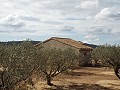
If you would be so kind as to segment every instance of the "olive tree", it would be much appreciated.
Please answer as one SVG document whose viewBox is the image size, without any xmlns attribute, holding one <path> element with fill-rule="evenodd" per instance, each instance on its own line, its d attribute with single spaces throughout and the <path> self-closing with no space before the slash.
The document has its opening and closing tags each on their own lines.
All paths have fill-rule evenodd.
<svg viewBox="0 0 120 90">
<path fill-rule="evenodd" d="M 45 74 L 47 82 L 48 85 L 52 86 L 53 84 L 51 82 L 52 78 L 65 71 L 70 68 L 76 64 L 77 56 L 77 55 L 74 50 L 69 48 L 69 49 L 62 50 L 58 49 L 49 49 L 41 48 L 43 49 L 39 49 L 37 50 L 38 56 L 40 60 L 38 63 L 39 63 L 39 71 L 41 71 Z"/>
<path fill-rule="evenodd" d="M 114 69 L 115 74 L 120 80 L 120 46 L 118 45 L 106 45 L 99 47 L 95 49 L 94 50 L 92 53 L 93 60 L 94 59 L 98 59 L 99 61 L 99 58 L 102 62 L 102 63 L 111 65 Z"/>
<path fill-rule="evenodd" d="M 33 48 L 33 45 L 28 41 L 26 41 L 21 44 L 17 45 L 7 46 L 0 45 L 0 89 L 4 90 L 8 90 L 12 88 L 23 80 L 26 80 L 32 73 L 35 68 L 36 63 L 35 60 L 36 60 L 35 57 L 35 48 Z"/>
<path fill-rule="evenodd" d="M 85 56 L 84 53 L 80 53 L 79 56 L 79 66 L 91 66 L 92 65 L 91 62 L 92 64 L 91 57 L 91 52 L 89 53 L 85 53 Z"/>
<path fill-rule="evenodd" d="M 100 64 L 101 59 L 100 61 L 101 57 L 100 52 L 101 51 L 101 47 L 97 48 L 92 51 L 92 60 L 93 58 L 92 62 L 93 66 L 102 66 L 100 65 L 101 63 Z M 105 64 L 105 63 L 104 62 L 104 64 Z"/>
</svg>

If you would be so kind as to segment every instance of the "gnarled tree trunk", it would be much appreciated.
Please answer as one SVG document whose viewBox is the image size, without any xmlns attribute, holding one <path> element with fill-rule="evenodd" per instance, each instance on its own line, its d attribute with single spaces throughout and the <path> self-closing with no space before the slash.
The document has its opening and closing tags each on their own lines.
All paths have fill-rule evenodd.
<svg viewBox="0 0 120 90">
<path fill-rule="evenodd" d="M 47 85 L 52 86 L 54 85 L 51 83 L 51 79 L 52 79 L 50 75 L 46 75 L 47 83 Z"/>
<path fill-rule="evenodd" d="M 118 67 L 114 67 L 114 71 L 116 76 L 120 79 L 120 66 L 116 66 Z"/>
</svg>

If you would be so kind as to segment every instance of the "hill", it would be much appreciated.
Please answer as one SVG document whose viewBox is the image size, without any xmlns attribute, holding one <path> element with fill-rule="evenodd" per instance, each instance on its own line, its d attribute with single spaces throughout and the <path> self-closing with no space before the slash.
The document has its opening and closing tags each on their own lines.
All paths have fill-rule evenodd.
<svg viewBox="0 0 120 90">
<path fill-rule="evenodd" d="M 94 48 L 96 48 L 100 46 L 92 44 L 84 43 L 84 45 Z"/>
<path fill-rule="evenodd" d="M 0 42 L 0 44 L 7 45 L 19 44 L 25 41 L 9 41 L 7 42 Z M 33 45 L 34 45 L 41 42 L 42 41 L 31 41 Z"/>
</svg>

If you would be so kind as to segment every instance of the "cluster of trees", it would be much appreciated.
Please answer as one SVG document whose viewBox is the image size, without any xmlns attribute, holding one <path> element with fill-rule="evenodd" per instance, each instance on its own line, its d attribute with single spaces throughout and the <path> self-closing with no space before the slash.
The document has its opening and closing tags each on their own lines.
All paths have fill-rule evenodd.
<svg viewBox="0 0 120 90">
<path fill-rule="evenodd" d="M 114 70 L 116 76 L 120 79 L 120 45 L 104 45 L 102 46 L 101 46 L 93 50 L 92 55 L 93 60 L 94 58 L 95 63 L 98 63 L 98 61 L 101 61 L 101 64 L 104 66 L 112 66 Z"/>
<path fill-rule="evenodd" d="M 22 44 L 9 46 L 0 45 L 0 89 L 4 90 L 8 90 L 13 88 L 22 81 L 27 79 L 32 73 L 35 68 L 36 64 L 35 59 L 36 61 L 35 54 L 35 50 L 30 42 L 23 42 Z"/>
<path fill-rule="evenodd" d="M 70 49 L 61 50 L 59 49 L 53 49 L 37 48 L 33 47 L 32 43 L 30 41 L 26 41 L 20 44 L 16 45 L 14 45 L 10 46 L 0 45 L 0 90 L 10 90 L 12 89 L 22 81 L 24 81 L 31 77 L 32 73 L 35 71 L 39 72 L 43 72 L 46 77 L 47 83 L 47 84 L 51 86 L 53 85 L 51 82 L 52 78 L 63 72 L 68 69 L 75 65 L 78 57 L 74 50 Z"/>
<path fill-rule="evenodd" d="M 56 49 L 49 49 L 41 48 L 43 47 L 37 48 L 33 47 L 33 44 L 29 41 L 24 41 L 23 43 L 15 45 L 9 46 L 4 45 L 0 45 L 0 90 L 9 90 L 13 89 L 14 90 L 14 86 L 15 87 L 23 81 L 27 80 L 29 78 L 30 81 L 32 81 L 31 79 L 31 75 L 32 75 L 34 71 L 40 72 L 44 73 L 44 75 L 46 78 L 47 84 L 51 86 L 53 85 L 51 82 L 54 77 L 63 72 L 71 68 L 71 67 L 78 66 L 78 63 L 81 63 L 77 60 L 81 57 L 76 54 L 76 53 L 73 49 L 69 48 L 64 50 Z M 108 45 L 104 45 L 106 46 L 101 46 L 93 50 L 92 54 L 92 58 L 95 62 L 96 64 L 99 60 L 103 63 L 102 64 L 109 66 L 110 64 L 114 69 L 114 71 L 117 77 L 120 79 L 120 46 L 114 45 L 115 46 Z M 83 57 L 80 58 L 83 58 L 84 59 Z M 90 55 L 89 56 L 90 58 Z"/>
</svg>

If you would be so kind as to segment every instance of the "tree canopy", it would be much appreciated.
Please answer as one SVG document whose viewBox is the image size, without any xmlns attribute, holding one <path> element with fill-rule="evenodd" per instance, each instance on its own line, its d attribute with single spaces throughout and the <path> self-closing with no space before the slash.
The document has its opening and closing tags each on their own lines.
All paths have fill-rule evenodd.
<svg viewBox="0 0 120 90">
<path fill-rule="evenodd" d="M 39 59 L 41 59 L 39 62 L 39 70 L 43 72 L 45 75 L 47 80 L 47 84 L 51 86 L 54 85 L 51 83 L 51 79 L 61 73 L 65 71 L 73 66 L 75 66 L 76 63 L 77 65 L 77 56 L 74 50 L 69 48 L 64 50 L 57 49 L 53 48 L 55 49 L 48 49 L 42 48 L 44 49 L 38 49 L 37 54 L 38 52 Z"/>
<path fill-rule="evenodd" d="M 120 79 L 120 45 L 103 45 L 103 46 L 96 48 L 92 53 L 92 55 L 93 59 L 100 60 L 101 60 L 103 64 L 107 64 L 111 65 L 114 69 L 114 71 L 117 77 Z"/>
<path fill-rule="evenodd" d="M 0 45 L 0 88 L 4 90 L 7 90 L 5 89 L 9 90 L 9 88 L 11 88 L 18 84 L 19 82 L 28 78 L 31 73 L 32 73 L 34 69 L 36 64 L 35 61 L 36 60 L 35 57 L 35 48 L 33 48 L 33 45 L 29 42 L 26 41 L 18 45 L 14 45 L 10 46 Z"/>
</svg>

